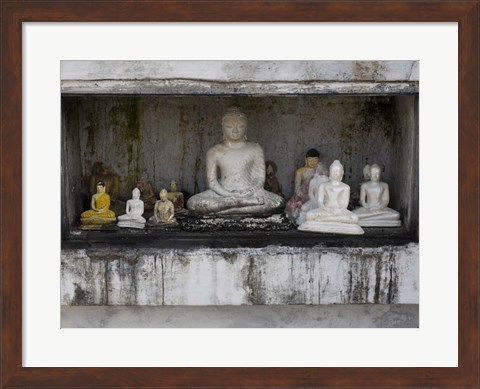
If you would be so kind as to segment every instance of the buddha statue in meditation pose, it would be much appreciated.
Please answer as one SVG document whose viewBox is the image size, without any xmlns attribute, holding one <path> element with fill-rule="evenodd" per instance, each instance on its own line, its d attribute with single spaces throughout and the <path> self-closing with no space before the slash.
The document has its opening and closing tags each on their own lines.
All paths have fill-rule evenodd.
<svg viewBox="0 0 480 389">
<path fill-rule="evenodd" d="M 118 200 L 119 190 L 119 176 L 113 172 L 111 168 L 106 166 L 101 162 L 96 162 L 93 167 L 93 172 L 89 179 L 89 189 L 91 195 L 95 194 L 96 190 L 96 186 L 97 182 L 102 181 L 105 187 L 105 191 L 109 194 L 111 201 L 114 202 Z"/>
<path fill-rule="evenodd" d="M 172 202 L 174 206 L 175 216 L 180 219 L 185 217 L 188 215 L 188 211 L 184 208 L 185 204 L 183 192 L 179 191 L 176 180 L 172 180 L 170 183 L 170 189 L 167 195 L 168 200 Z"/>
<path fill-rule="evenodd" d="M 370 168 L 370 180 L 361 184 L 360 193 L 360 205 L 362 206 L 352 211 L 359 217 L 359 226 L 372 227 L 397 227 L 401 225 L 400 215 L 399 212 L 387 207 L 389 203 L 389 188 L 387 183 L 380 181 L 381 168 L 376 164 L 373 164 Z"/>
<path fill-rule="evenodd" d="M 116 217 L 114 212 L 109 209 L 110 205 L 110 196 L 106 192 L 105 184 L 103 181 L 99 181 L 96 186 L 97 192 L 92 196 L 91 203 L 91 209 L 82 213 L 81 216 L 81 223 L 86 226 L 91 225 L 95 225 L 111 223 L 116 221 Z"/>
<path fill-rule="evenodd" d="M 129 228 L 135 228 L 142 229 L 145 227 L 146 219 L 142 217 L 144 210 L 144 202 L 140 198 L 140 191 L 138 188 L 134 188 L 132 192 L 132 199 L 128 200 L 126 204 L 126 214 L 118 216 L 118 221 L 117 225 L 120 227 Z"/>
<path fill-rule="evenodd" d="M 182 192 L 178 191 L 177 184 L 176 180 L 175 182 L 173 179 L 170 183 L 170 190 L 168 193 L 167 198 L 174 204 L 174 208 L 177 210 L 178 209 L 182 209 L 184 206 L 184 196 Z"/>
<path fill-rule="evenodd" d="M 190 198 L 187 203 L 187 209 L 196 215 L 215 215 L 222 216 L 240 215 L 271 214 L 281 211 L 284 204 L 282 197 L 264 189 L 265 177 L 265 161 L 262 147 L 258 144 L 247 141 L 247 117 L 237 108 L 230 108 L 222 119 L 222 125 L 224 140 L 207 151 L 206 165 L 208 189 Z"/>
<path fill-rule="evenodd" d="M 160 199 L 156 202 L 154 210 L 154 215 L 149 218 L 148 224 L 152 226 L 176 226 L 177 222 L 174 213 L 174 206 L 172 202 L 168 198 L 168 193 L 166 189 L 162 189 L 160 192 Z"/>
<path fill-rule="evenodd" d="M 321 184 L 329 180 L 328 173 L 323 165 L 319 163 L 312 178 L 310 179 L 308 187 L 308 200 L 302 205 L 295 222 L 296 226 L 302 224 L 306 219 L 306 214 L 311 210 L 319 207 L 318 202 L 318 190 Z"/>
<path fill-rule="evenodd" d="M 276 163 L 272 161 L 269 160 L 265 162 L 266 168 L 266 179 L 264 187 L 266 190 L 276 194 L 282 197 L 283 197 L 282 191 L 282 187 L 277 178 L 276 175 L 278 169 Z"/>
<path fill-rule="evenodd" d="M 329 181 L 320 184 L 318 188 L 317 201 L 318 207 L 307 212 L 305 217 L 307 219 L 297 228 L 301 231 L 307 231 L 344 234 L 359 235 L 365 233 L 358 224 L 358 216 L 347 209 L 350 196 L 350 187 L 342 181 L 344 170 L 340 162 L 337 160 L 331 164 L 329 171 Z"/>
<path fill-rule="evenodd" d="M 144 208 L 151 211 L 154 207 L 157 200 L 151 181 L 149 180 L 146 172 L 144 172 L 141 178 L 137 183 L 136 186 L 140 191 L 140 200 L 142 200 L 144 204 Z"/>
<path fill-rule="evenodd" d="M 296 170 L 295 175 L 295 192 L 299 190 L 303 182 L 313 177 L 313 173 L 314 174 L 317 167 L 320 162 L 320 156 L 319 152 L 315 149 L 309 149 L 306 154 L 305 159 L 305 164 L 301 167 Z"/>
<path fill-rule="evenodd" d="M 305 165 L 297 169 L 295 173 L 295 179 L 294 194 L 288 201 L 285 209 L 285 213 L 289 220 L 298 225 L 298 218 L 299 218 L 302 206 L 310 199 L 309 190 L 310 182 L 316 174 L 319 176 L 328 176 L 328 171 L 324 165 L 320 161 L 320 153 L 315 149 L 309 149 L 305 156 Z"/>
</svg>

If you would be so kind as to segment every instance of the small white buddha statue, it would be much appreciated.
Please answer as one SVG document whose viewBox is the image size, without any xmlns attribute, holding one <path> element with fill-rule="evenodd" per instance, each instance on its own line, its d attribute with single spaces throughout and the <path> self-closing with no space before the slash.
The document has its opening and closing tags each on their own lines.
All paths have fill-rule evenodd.
<svg viewBox="0 0 480 389">
<path fill-rule="evenodd" d="M 377 164 L 373 164 L 370 168 L 370 180 L 361 184 L 360 193 L 360 207 L 352 211 L 359 217 L 359 226 L 370 227 L 396 227 L 401 226 L 400 213 L 387 207 L 390 199 L 389 192 L 389 187 L 387 183 L 380 181 L 381 169 Z"/>
<path fill-rule="evenodd" d="M 174 215 L 174 205 L 168 198 L 168 193 L 166 189 L 162 189 L 159 194 L 160 200 L 156 202 L 154 210 L 154 215 L 149 218 L 148 224 L 156 226 L 177 226 L 177 221 Z"/>
<path fill-rule="evenodd" d="M 247 117 L 237 108 L 230 108 L 222 119 L 222 125 L 224 141 L 208 150 L 206 161 L 207 180 L 209 189 L 193 196 L 188 200 L 187 205 L 188 210 L 197 215 L 241 215 L 270 214 L 281 211 L 284 205 L 284 201 L 282 197 L 264 189 L 265 177 L 265 161 L 262 147 L 258 143 L 247 142 Z"/>
<path fill-rule="evenodd" d="M 141 193 L 138 188 L 134 188 L 132 192 L 132 199 L 129 199 L 126 204 L 126 214 L 118 216 L 118 221 L 117 226 L 124 228 L 133 228 L 142 229 L 145 227 L 146 219 L 142 216 L 144 212 L 144 202 L 140 199 Z"/>
<path fill-rule="evenodd" d="M 364 234 L 363 230 L 358 224 L 358 217 L 347 209 L 350 196 L 350 187 L 342 181 L 344 170 L 340 162 L 337 160 L 331 164 L 329 171 L 329 181 L 320 184 L 318 188 L 317 199 L 318 207 L 307 212 L 305 217 L 306 221 L 299 226 L 297 230 L 304 231 L 358 235 Z"/>
</svg>

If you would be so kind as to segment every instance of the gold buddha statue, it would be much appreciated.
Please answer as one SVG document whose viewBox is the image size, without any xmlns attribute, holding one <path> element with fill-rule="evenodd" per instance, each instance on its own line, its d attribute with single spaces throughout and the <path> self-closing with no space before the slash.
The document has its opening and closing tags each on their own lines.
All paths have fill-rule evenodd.
<svg viewBox="0 0 480 389">
<path fill-rule="evenodd" d="M 105 187 L 105 191 L 109 194 L 112 202 L 114 202 L 118 199 L 119 193 L 119 176 L 113 172 L 111 168 L 106 166 L 101 162 L 96 162 L 93 167 L 93 171 L 90 177 L 89 181 L 89 185 L 90 195 L 94 195 L 96 191 L 97 182 L 102 181 Z"/>
<path fill-rule="evenodd" d="M 116 221 L 116 216 L 114 212 L 109 209 L 110 205 L 110 196 L 106 193 L 106 189 L 104 181 L 99 181 L 96 186 L 97 192 L 92 196 L 91 203 L 91 209 L 82 213 L 81 216 L 81 223 L 86 226 L 93 225 L 98 225 L 111 223 Z"/>
</svg>

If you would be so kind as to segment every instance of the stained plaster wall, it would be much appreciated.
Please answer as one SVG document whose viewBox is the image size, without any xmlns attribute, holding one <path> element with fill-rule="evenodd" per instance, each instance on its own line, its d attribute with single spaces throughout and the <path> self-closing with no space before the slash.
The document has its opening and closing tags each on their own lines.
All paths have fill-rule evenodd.
<svg viewBox="0 0 480 389">
<path fill-rule="evenodd" d="M 204 248 L 192 249 L 156 249 L 134 248 L 117 250 L 95 248 L 62 250 L 61 293 L 61 305 L 263 305 L 306 304 L 310 305 L 331 304 L 418 304 L 418 244 L 411 243 L 400 246 L 386 246 L 371 248 L 353 248 L 349 247 L 329 248 L 316 247 L 310 248 L 272 246 L 255 249 L 251 248 L 221 249 Z"/>
<path fill-rule="evenodd" d="M 205 170 L 205 155 L 209 147 L 222 141 L 221 118 L 227 108 L 233 105 L 239 106 L 247 115 L 249 120 L 248 139 L 263 146 L 266 160 L 273 160 L 278 166 L 277 176 L 287 197 L 292 194 L 295 169 L 302 165 L 305 152 L 313 146 L 319 150 L 326 165 L 339 158 L 345 169 L 344 181 L 350 185 L 353 193 L 358 191 L 364 164 L 376 162 L 384 166 L 383 180 L 389 183 L 392 195 L 391 206 L 402 211 L 409 226 L 415 226 L 417 219 L 418 196 L 414 196 L 418 184 L 418 168 L 417 157 L 418 129 L 415 96 L 345 96 L 323 95 L 271 96 L 71 96 L 62 98 L 63 126 L 63 169 L 65 174 L 64 213 L 65 225 L 76 221 L 81 210 L 88 205 L 87 183 L 94 162 L 101 161 L 111 166 L 121 178 L 120 198 L 127 199 L 143 171 L 147 172 L 157 192 L 172 180 L 176 180 L 180 188 L 190 193 L 197 193 L 206 189 Z"/>
</svg>

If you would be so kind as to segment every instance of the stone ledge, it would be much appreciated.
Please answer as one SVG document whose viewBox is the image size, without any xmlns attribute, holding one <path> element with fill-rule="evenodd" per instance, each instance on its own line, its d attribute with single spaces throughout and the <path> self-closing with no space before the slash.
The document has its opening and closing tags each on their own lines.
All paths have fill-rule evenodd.
<svg viewBox="0 0 480 389">
<path fill-rule="evenodd" d="M 66 80 L 61 82 L 62 95 L 80 95 L 85 94 L 108 95 L 118 94 L 151 95 L 248 95 L 274 96 L 283 95 L 324 95 L 331 94 L 338 95 L 361 94 L 367 95 L 414 94 L 418 93 L 419 87 L 418 82 L 311 82 L 292 82 L 288 83 L 280 82 L 259 83 L 255 82 L 229 83 L 209 82 L 190 80 L 178 79 L 174 80 L 97 80 Z"/>
<path fill-rule="evenodd" d="M 286 231 L 221 231 L 199 232 L 182 231 L 132 230 L 120 229 L 116 231 L 84 231 L 76 229 L 72 231 L 70 237 L 62 242 L 62 248 L 67 250 L 78 249 L 109 249 L 120 250 L 133 248 L 166 249 L 189 249 L 210 248 L 214 249 L 227 248 L 262 248 L 270 246 L 305 248 L 319 247 L 332 248 L 338 247 L 363 248 L 375 248 L 385 246 L 403 246 L 417 241 L 404 226 L 396 228 L 365 228 L 365 235 L 355 236 L 303 232 L 293 229 Z"/>
<path fill-rule="evenodd" d="M 410 243 L 402 246 L 363 247 L 315 247 L 311 248 L 270 246 L 259 248 L 242 248 L 220 249 L 207 248 L 187 249 L 124 248 L 62 249 L 61 298 L 62 305 L 262 305 L 379 303 L 384 304 L 418 304 L 418 263 L 419 247 L 417 243 Z"/>
<path fill-rule="evenodd" d="M 215 95 L 259 95 L 322 94 L 414 94 L 419 92 L 419 61 L 394 61 L 220 61 L 61 61 L 61 89 L 63 94 L 120 94 Z"/>
<path fill-rule="evenodd" d="M 346 304 L 315 306 L 311 305 L 269 306 L 225 306 L 221 307 L 165 306 L 137 306 L 133 307 L 123 306 L 97 306 L 93 307 L 69 306 L 61 306 L 61 328 L 419 328 L 419 305 Z"/>
</svg>

